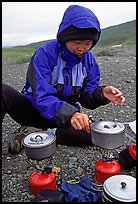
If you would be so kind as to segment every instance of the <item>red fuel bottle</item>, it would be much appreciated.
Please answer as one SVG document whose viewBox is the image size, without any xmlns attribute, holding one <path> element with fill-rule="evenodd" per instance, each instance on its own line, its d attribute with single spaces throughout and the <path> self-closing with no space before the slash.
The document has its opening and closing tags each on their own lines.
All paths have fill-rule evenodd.
<svg viewBox="0 0 138 204">
<path fill-rule="evenodd" d="M 131 156 L 132 156 L 135 161 L 136 159 L 136 144 L 131 144 L 129 147 L 129 152 Z"/>
<path fill-rule="evenodd" d="M 43 173 L 39 173 L 35 171 L 35 172 L 32 173 L 29 180 L 30 184 L 30 190 L 33 195 L 35 195 L 39 192 L 38 191 L 45 189 L 54 190 L 56 190 L 56 177 L 54 171 L 53 173 L 51 168 L 51 171 L 47 171 Z"/>
<path fill-rule="evenodd" d="M 110 161 L 106 162 L 108 161 L 98 160 L 100 161 L 96 162 L 95 169 L 95 177 L 96 181 L 103 184 L 106 179 L 114 175 L 119 175 L 120 173 L 120 167 L 119 163 L 114 160 Z"/>
</svg>

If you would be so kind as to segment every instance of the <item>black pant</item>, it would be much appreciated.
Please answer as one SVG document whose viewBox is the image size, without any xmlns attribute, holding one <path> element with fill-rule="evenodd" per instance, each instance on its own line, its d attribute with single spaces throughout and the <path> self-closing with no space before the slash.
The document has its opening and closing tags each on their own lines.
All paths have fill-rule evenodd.
<svg viewBox="0 0 138 204">
<path fill-rule="evenodd" d="M 47 119 L 41 116 L 39 112 L 33 107 L 31 102 L 21 93 L 16 90 L 10 86 L 5 84 L 2 84 L 2 122 L 5 115 L 5 114 L 9 114 L 11 118 L 17 122 L 19 124 L 23 126 L 27 126 L 45 129 L 46 130 L 49 128 L 56 128 L 56 123 L 54 123 Z M 74 146 L 81 146 L 92 145 L 91 138 L 91 134 L 86 133 L 83 131 L 75 130 L 71 125 L 71 127 L 64 129 L 66 128 L 57 128 L 56 132 L 56 138 L 57 144 L 69 145 Z"/>
</svg>

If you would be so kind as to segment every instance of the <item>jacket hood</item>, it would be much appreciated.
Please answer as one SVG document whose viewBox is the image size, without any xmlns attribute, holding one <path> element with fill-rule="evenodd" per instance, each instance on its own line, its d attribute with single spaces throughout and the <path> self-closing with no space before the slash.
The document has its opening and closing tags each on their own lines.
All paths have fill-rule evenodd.
<svg viewBox="0 0 138 204">
<path fill-rule="evenodd" d="M 73 26 L 79 29 L 92 29 L 96 30 L 98 36 L 96 42 L 93 44 L 95 45 L 99 39 L 101 31 L 100 26 L 99 20 L 98 19 L 94 13 L 89 9 L 88 8 L 77 5 L 72 5 L 68 7 L 64 13 L 62 20 L 59 26 L 59 28 L 57 34 L 57 41 L 58 39 L 60 34 L 62 34 L 66 29 L 67 31 L 68 27 Z"/>
</svg>

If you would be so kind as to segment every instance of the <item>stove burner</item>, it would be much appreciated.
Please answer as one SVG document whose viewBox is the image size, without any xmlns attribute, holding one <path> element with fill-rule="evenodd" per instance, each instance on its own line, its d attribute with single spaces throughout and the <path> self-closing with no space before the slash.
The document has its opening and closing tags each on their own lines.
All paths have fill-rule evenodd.
<svg viewBox="0 0 138 204">
<path fill-rule="evenodd" d="M 95 167 L 95 179 L 98 183 L 102 183 L 103 184 L 106 179 L 114 175 L 116 175 L 120 174 L 120 166 L 118 162 L 116 160 L 116 155 L 115 157 L 112 150 L 100 148 L 101 149 L 99 149 L 102 155 L 102 159 L 100 159 L 100 160 L 96 162 Z"/>
<path fill-rule="evenodd" d="M 48 157 L 50 158 L 45 158 L 47 159 L 39 161 L 37 160 L 32 160 L 29 158 L 26 159 L 26 161 L 29 165 L 33 167 L 37 170 L 43 173 L 44 173 L 46 168 L 52 168 L 51 165 L 52 161 L 52 157 Z M 45 165 L 44 163 L 45 161 Z"/>
<path fill-rule="evenodd" d="M 53 169 L 50 164 L 51 164 L 52 160 L 52 156 L 48 158 L 42 161 L 42 160 L 40 161 L 36 160 L 32 160 L 29 158 L 26 159 L 27 163 L 36 169 L 30 176 L 29 181 L 30 186 L 30 190 L 33 195 L 36 195 L 40 190 L 47 189 L 52 190 L 56 190 L 56 177 L 54 171 L 53 173 Z M 45 161 L 45 166 L 44 164 Z"/>
</svg>

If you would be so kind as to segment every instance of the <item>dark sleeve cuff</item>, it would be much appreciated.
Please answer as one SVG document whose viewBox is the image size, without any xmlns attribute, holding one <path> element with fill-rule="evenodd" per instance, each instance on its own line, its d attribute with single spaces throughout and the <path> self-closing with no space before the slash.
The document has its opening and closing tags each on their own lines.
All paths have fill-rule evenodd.
<svg viewBox="0 0 138 204">
<path fill-rule="evenodd" d="M 97 87 L 94 91 L 94 92 L 85 93 L 85 94 L 81 96 L 80 102 L 83 107 L 90 109 L 94 109 L 103 105 L 105 105 L 111 102 L 111 101 L 104 97 L 102 90 L 105 86 L 101 86 Z"/>
<path fill-rule="evenodd" d="M 101 89 L 101 98 L 104 104 L 107 104 L 111 102 L 110 100 L 109 100 L 105 97 L 104 97 L 102 89 L 107 86 L 102 86 L 100 87 Z"/>
<path fill-rule="evenodd" d="M 109 100 L 105 97 L 104 97 L 102 89 L 107 86 L 101 86 L 97 88 L 92 94 L 92 96 L 97 104 L 101 105 L 105 105 L 111 102 L 110 100 Z"/>
<path fill-rule="evenodd" d="M 79 109 L 78 109 L 72 105 L 71 105 L 67 103 L 65 104 L 63 104 L 59 110 L 57 112 L 55 116 L 55 119 L 58 127 L 63 126 L 68 126 L 72 125 L 70 123 L 71 116 L 76 112 L 80 112 Z"/>
</svg>

